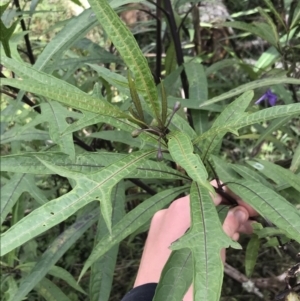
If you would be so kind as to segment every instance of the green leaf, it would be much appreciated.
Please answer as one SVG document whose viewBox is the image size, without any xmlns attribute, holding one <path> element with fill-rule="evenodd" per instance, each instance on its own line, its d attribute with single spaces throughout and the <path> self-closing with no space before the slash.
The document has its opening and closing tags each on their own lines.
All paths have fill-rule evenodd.
<svg viewBox="0 0 300 301">
<path fill-rule="evenodd" d="M 17 20 L 10 26 L 12 27 L 7 28 L 4 24 L 1 18 L 3 13 L 7 8 L 9 6 L 10 2 L 7 2 L 7 3 L 1 6 L 0 7 L 0 30 L 1 34 L 0 36 L 0 40 L 4 49 L 5 53 L 8 57 L 11 57 L 11 53 L 9 43 L 9 41 L 15 30 L 15 29 L 19 22 L 19 20 Z"/>
<path fill-rule="evenodd" d="M 266 218 L 274 224 L 279 228 L 283 230 L 291 237 L 296 241 L 300 242 L 300 214 L 293 205 L 288 202 L 282 197 L 273 190 L 266 187 L 260 183 L 249 180 L 235 180 L 229 183 L 226 178 L 221 178 L 221 180 L 228 183 L 229 188 L 237 195 L 242 199 L 249 204 L 262 216 Z"/>
<path fill-rule="evenodd" d="M 111 235 L 108 234 L 104 236 L 94 248 L 91 254 L 88 259 L 85 263 L 80 275 L 79 280 L 83 275 L 94 262 L 105 254 L 109 250 L 115 245 L 121 241 L 139 228 L 150 220 L 154 214 L 154 213 L 163 208 L 176 198 L 177 196 L 186 191 L 187 187 L 183 185 L 183 187 L 168 189 L 156 194 L 145 201 L 125 215 L 123 219 L 114 226 L 112 228 Z"/>
<path fill-rule="evenodd" d="M 94 153 L 88 153 L 78 154 L 75 159 L 75 161 L 72 160 L 65 154 L 53 152 L 40 152 L 36 153 L 24 153 L 5 156 L 1 157 L 0 166 L 2 171 L 9 171 L 19 173 L 44 174 L 55 174 L 52 168 L 45 168 L 45 165 L 40 160 L 49 162 L 53 165 L 60 167 L 63 167 L 71 171 L 78 172 L 85 174 L 90 174 L 99 172 L 101 168 L 105 167 L 121 159 L 125 158 L 126 154 L 122 154 L 106 152 Z M 131 178 L 176 179 L 189 180 L 188 176 L 173 169 L 164 164 L 150 160 L 145 160 L 132 172 L 126 177 Z"/>
<path fill-rule="evenodd" d="M 206 68 L 205 73 L 207 77 L 212 74 L 224 68 L 230 67 L 234 66 L 234 65 L 239 63 L 239 61 L 237 59 L 233 58 L 229 59 L 223 59 L 214 63 L 208 67 Z"/>
<path fill-rule="evenodd" d="M 290 170 L 293 172 L 295 172 L 299 169 L 300 163 L 300 143 L 298 143 L 298 145 L 294 153 L 293 158 L 291 164 Z"/>
<path fill-rule="evenodd" d="M 250 240 L 247 245 L 245 257 L 245 268 L 246 276 L 250 278 L 251 277 L 254 270 L 258 255 L 259 248 L 260 244 L 260 241 L 257 235 L 256 234 L 252 234 L 252 236 Z"/>
<path fill-rule="evenodd" d="M 137 91 L 135 83 L 130 74 L 130 70 L 128 73 L 128 81 L 131 97 L 138 114 L 139 120 L 144 121 L 144 117 L 142 105 L 139 97 Z"/>
<path fill-rule="evenodd" d="M 276 45 L 272 44 L 277 48 L 279 48 L 279 36 L 277 30 L 277 28 L 272 19 L 261 7 L 257 7 L 257 9 L 260 14 L 265 20 L 268 24 L 271 30 L 272 30 L 273 40 L 276 41 Z M 261 24 L 264 24 L 263 26 L 265 26 L 265 24 L 264 23 L 260 23 L 256 24 L 256 26 L 261 29 Z M 268 2 L 268 0 L 263 0 L 266 2 Z M 284 26 L 286 29 L 285 23 Z"/>
<path fill-rule="evenodd" d="M 190 109 L 194 109 L 198 111 L 197 113 L 205 110 L 205 111 L 220 112 L 223 110 L 223 106 L 221 105 L 216 105 L 214 104 L 199 108 L 200 104 L 199 99 L 193 99 L 191 98 L 187 99 L 183 99 L 178 97 L 168 96 L 168 101 L 169 107 L 174 107 L 175 103 L 179 101 L 180 102 L 182 107 L 185 107 Z"/>
<path fill-rule="evenodd" d="M 65 51 L 71 47 L 75 41 L 80 39 L 86 35 L 86 33 L 96 25 L 97 25 L 97 19 L 92 16 L 92 10 L 88 9 L 84 11 L 78 16 L 71 18 L 61 31 L 56 34 L 47 45 L 40 55 L 38 57 L 35 64 L 34 63 L 34 68 L 38 70 L 45 70 L 47 66 L 54 62 L 58 65 Z"/>
<path fill-rule="evenodd" d="M 239 244 L 228 237 L 224 232 L 213 202 L 208 190 L 197 183 L 193 182 L 190 195 L 191 205 L 191 227 L 185 235 L 171 245 L 171 250 L 176 250 L 184 248 L 188 248 L 192 251 L 193 263 L 193 288 L 194 300 L 203 300 L 218 301 L 220 297 L 223 277 L 223 265 L 220 254 L 220 249 L 232 246 L 236 248 L 240 248 Z"/>
<path fill-rule="evenodd" d="M 122 21 L 110 6 L 106 0 L 90 0 L 89 2 L 100 23 L 119 52 L 124 61 L 130 70 L 133 72 L 137 87 L 141 90 L 141 94 L 148 105 L 152 113 L 159 122 L 160 119 L 160 104 L 158 100 L 157 93 L 154 81 L 146 59 L 145 58 L 132 34 Z"/>
<path fill-rule="evenodd" d="M 169 129 L 173 131 L 180 131 L 184 133 L 190 137 L 191 139 L 196 137 L 196 133 L 193 129 L 188 123 L 187 120 L 182 117 L 178 114 L 174 114 L 173 117 L 169 126 Z M 170 110 L 169 111 L 170 113 Z"/>
<path fill-rule="evenodd" d="M 192 283 L 193 277 L 191 272 L 193 268 L 192 261 L 192 252 L 188 249 L 180 249 L 172 252 L 169 258 L 162 271 L 158 285 L 156 289 L 155 294 L 153 301 L 160 301 L 158 300 L 171 301 L 182 300 L 186 292 L 189 288 Z"/>
<path fill-rule="evenodd" d="M 163 125 L 165 125 L 167 120 L 168 106 L 166 90 L 163 82 L 162 80 L 160 84 L 161 88 L 161 120 Z"/>
<path fill-rule="evenodd" d="M 239 174 L 245 179 L 251 180 L 259 182 L 267 187 L 271 188 L 269 189 L 274 189 L 274 187 L 262 176 L 256 171 L 249 168 L 248 167 L 237 164 L 227 164 L 228 166 L 229 167 Z"/>
<path fill-rule="evenodd" d="M 193 99 L 196 99 L 201 103 L 207 100 L 208 96 L 208 86 L 206 76 L 203 65 L 199 63 L 192 61 L 184 64 L 185 72 L 186 72 L 189 83 L 189 97 Z"/>
<path fill-rule="evenodd" d="M 252 124 L 282 117 L 291 116 L 295 116 L 300 114 L 300 104 L 292 104 L 290 105 L 276 106 L 269 108 L 253 113 L 247 113 L 241 114 L 240 118 L 236 118 L 235 120 L 229 122 L 223 126 L 219 126 L 212 128 L 203 134 L 197 137 L 193 140 L 193 144 L 197 144 L 202 140 L 206 139 L 211 136 L 225 132 L 231 132 L 236 133 L 237 130 L 241 128 Z"/>
<path fill-rule="evenodd" d="M 1 187 L 1 192 L 0 213 L 1 211 L 0 220 L 0 225 L 4 222 L 7 215 L 11 210 L 23 192 L 29 192 L 39 204 L 42 205 L 48 202 L 47 198 L 45 197 L 43 192 L 37 187 L 35 181 L 34 176 L 25 174 L 15 174 L 8 183 Z M 16 170 L 16 166 L 12 166 L 12 169 Z"/>
<path fill-rule="evenodd" d="M 106 123 L 112 125 L 117 128 L 125 131 L 131 133 L 136 130 L 140 130 L 140 126 L 137 125 L 123 118 L 118 118 L 111 116 L 106 116 L 92 113 L 88 112 L 84 112 L 84 116 L 77 121 L 72 124 L 67 128 L 63 134 L 63 136 L 86 127 L 90 125 L 101 123 Z M 142 140 L 142 144 L 141 149 L 143 145 L 146 149 L 150 147 L 152 148 L 157 146 L 157 140 L 156 136 L 146 132 L 141 132 L 138 138 Z"/>
<path fill-rule="evenodd" d="M 195 181 L 205 186 L 208 186 L 207 177 L 208 179 L 208 174 L 205 167 L 203 163 L 198 155 L 193 153 L 193 146 L 189 137 L 183 132 L 175 131 L 168 135 L 168 148 L 173 159 L 177 163 L 183 168 L 184 168 L 188 175 Z"/>
<path fill-rule="evenodd" d="M 8 230 L 2 235 L 1 252 L 3 255 L 21 245 L 32 238 L 44 232 L 59 223 L 63 221 L 87 204 L 96 199 L 101 200 L 100 205 L 102 214 L 106 222 L 108 229 L 111 230 L 111 216 L 112 212 L 111 195 L 112 188 L 122 179 L 135 169 L 140 162 L 155 154 L 156 150 L 146 152 L 142 151 L 135 152 L 128 155 L 120 160 L 89 176 L 76 172 L 72 172 L 64 168 L 53 165 L 49 162 L 40 160 L 46 167 L 61 175 L 75 179 L 76 185 L 72 191 L 58 198 L 53 200 L 33 211 Z"/>
<path fill-rule="evenodd" d="M 234 21 L 230 22 L 226 22 L 219 24 L 223 26 L 235 28 L 241 30 L 252 33 L 253 35 L 261 37 L 264 40 L 270 43 L 272 46 L 277 47 L 277 41 L 271 26 L 268 24 L 260 22 L 258 22 L 250 24 L 243 22 L 237 21 Z"/>
<path fill-rule="evenodd" d="M 295 28 L 298 26 L 295 26 L 299 23 L 300 17 L 300 4 L 299 2 L 298 3 L 294 3 L 290 4 L 295 6 L 290 8 L 292 9 L 290 10 L 293 10 L 292 17 L 293 15 L 292 23 L 291 21 L 290 27 L 291 29 L 295 27 Z"/>
<path fill-rule="evenodd" d="M 294 188 L 300 192 L 300 176 L 291 172 L 291 171 L 273 163 L 263 160 L 257 159 L 254 161 L 248 161 L 246 162 L 255 168 L 262 174 L 271 179 L 279 185 L 282 185 L 287 183 Z"/>
<path fill-rule="evenodd" d="M 43 278 L 37 285 L 35 288 L 39 296 L 43 297 L 46 301 L 58 301 L 56 300 L 63 301 L 71 301 L 61 290 L 58 286 L 57 286 L 51 281 L 46 278 Z"/>
<path fill-rule="evenodd" d="M 269 67 L 276 62 L 281 55 L 278 50 L 274 47 L 273 46 L 268 49 L 261 55 L 257 61 L 254 66 L 254 70 L 259 74 L 264 73 L 265 70 Z M 288 45 L 290 40 L 293 39 L 296 32 L 296 27 L 293 27 L 287 34 L 283 35 L 280 39 L 280 43 L 284 45 Z"/>
<path fill-rule="evenodd" d="M 25 78 L 21 80 L 13 79 L 3 79 L 0 83 L 11 86 L 34 93 L 41 95 L 81 110 L 85 110 L 104 115 L 124 118 L 125 117 L 130 117 L 114 106 L 105 101 L 87 94 L 74 86 L 45 73 L 38 71 L 31 67 L 25 65 L 21 65 L 20 63 L 6 57 L 1 56 L 2 62 L 5 66 L 13 71 L 17 74 Z"/>
<path fill-rule="evenodd" d="M 104 79 L 110 84 L 118 89 L 119 91 L 127 94 L 129 91 L 129 86 L 127 78 L 117 73 L 113 72 L 106 68 L 98 65 L 92 64 L 86 64 L 89 66 L 98 73 L 98 75 Z M 139 87 L 136 87 L 138 92 L 142 92 L 139 89 Z"/>
<path fill-rule="evenodd" d="M 10 129 L 0 136 L 1 143 L 4 144 L 11 142 L 18 141 L 25 141 L 42 140 L 44 141 L 49 139 L 49 132 L 47 131 L 37 129 L 33 128 L 29 128 L 21 125 L 16 125 Z"/>
<path fill-rule="evenodd" d="M 53 101 L 51 102 L 43 103 L 40 105 L 42 112 L 40 116 L 41 119 L 49 123 L 49 131 L 50 137 L 54 143 L 59 144 L 60 150 L 64 153 L 69 154 L 70 158 L 74 160 L 75 158 L 75 149 L 73 141 L 73 138 L 71 134 L 62 136 L 62 134 L 69 125 L 66 120 L 68 116 L 68 110 L 57 102 Z"/>
<path fill-rule="evenodd" d="M 141 147 L 143 142 L 138 138 L 140 137 L 133 138 L 131 134 L 131 133 L 126 132 L 121 130 L 122 131 L 112 130 L 108 130 L 106 131 L 102 131 L 90 134 L 89 137 L 94 138 L 99 138 L 105 140 L 116 142 L 120 142 L 129 145 L 133 147 Z M 153 144 L 152 147 L 153 149 Z"/>
<path fill-rule="evenodd" d="M 266 78 L 258 80 L 256 80 L 246 84 L 240 86 L 227 92 L 213 98 L 199 105 L 199 108 L 210 105 L 217 102 L 227 99 L 248 91 L 251 90 L 263 87 L 266 87 L 274 85 L 287 83 L 291 84 L 300 85 L 300 80 L 292 78 L 285 77 L 275 78 L 277 77 L 273 78 Z"/>
<path fill-rule="evenodd" d="M 268 125 L 267 129 L 265 129 L 261 135 L 260 135 L 258 140 L 256 142 L 254 147 L 258 146 L 260 143 L 266 139 L 267 139 L 268 136 L 272 136 L 273 132 L 280 128 L 283 125 L 288 123 L 289 120 L 290 122 L 290 117 L 284 117 L 282 118 L 276 119 L 272 121 L 270 125 Z"/>
<path fill-rule="evenodd" d="M 196 99 L 198 104 L 199 104 L 207 100 L 208 96 L 208 87 L 207 80 L 204 68 L 202 64 L 191 61 L 191 62 L 184 64 L 189 84 L 189 97 L 192 99 Z M 190 114 L 192 115 L 193 123 L 194 127 L 198 134 L 201 134 L 208 126 L 208 112 L 200 110 L 190 110 Z M 184 104 L 180 101 L 182 106 Z"/>
<path fill-rule="evenodd" d="M 244 93 L 234 101 L 228 105 L 226 107 L 220 115 L 216 119 L 211 128 L 221 127 L 225 126 L 229 123 L 234 121 L 240 118 L 249 105 L 254 95 L 253 91 L 249 91 Z M 209 155 L 220 142 L 225 134 L 225 132 L 220 132 L 219 134 L 212 135 L 205 140 L 203 144 L 201 142 L 202 158 L 204 162 Z"/>
<path fill-rule="evenodd" d="M 227 163 L 215 156 L 212 156 L 215 164 L 217 173 L 220 179 L 237 195 L 253 208 L 262 216 L 266 218 L 287 234 L 290 238 L 300 241 L 300 212 L 284 198 L 271 189 L 258 182 L 249 180 L 240 180 L 231 173 Z"/>
<path fill-rule="evenodd" d="M 89 227 L 96 222 L 99 215 L 99 210 L 89 210 L 91 211 L 81 216 L 73 225 L 68 228 L 62 233 L 49 245 L 47 249 L 42 255 L 39 260 L 28 275 L 23 279 L 19 287 L 17 292 L 12 296 L 11 300 L 15 301 L 22 300 L 37 284 L 51 270 L 55 264 L 63 255 L 82 235 Z M 72 286 L 79 291 L 83 292 L 79 285 L 71 282 Z M 89 206 L 90 209 L 95 206 Z M 19 267 L 22 269 L 22 266 Z"/>
<path fill-rule="evenodd" d="M 89 296 L 91 301 L 99 301 L 97 300 L 106 301 L 109 299 L 114 273 L 118 252 L 119 247 L 120 246 L 116 245 L 109 250 L 109 251 L 105 253 L 103 257 L 99 259 L 92 265 L 91 270 L 90 280 L 89 287 Z M 123 217 L 125 214 L 125 186 L 123 180 L 114 187 L 112 195 L 112 204 L 113 209 L 112 218 L 112 226 L 116 225 Z M 95 245 L 104 237 L 108 234 L 108 231 L 103 218 L 101 217 L 98 222 L 97 231 L 95 242 Z"/>
<path fill-rule="evenodd" d="M 264 0 L 264 1 L 270 10 L 274 15 L 279 23 L 281 23 L 281 24 L 285 30 L 286 32 L 287 30 L 287 28 L 283 18 L 282 17 L 279 13 L 277 9 L 274 7 L 273 3 L 269 0 Z M 278 35 L 277 30 L 276 31 L 277 32 L 273 34 Z M 269 18 L 272 20 L 270 16 Z M 275 24 L 273 22 L 271 23 Z M 268 23 L 271 25 L 269 22 Z M 276 27 L 274 24 L 275 27 L 276 28 Z"/>
<path fill-rule="evenodd" d="M 166 52 L 165 65 L 166 74 L 167 76 L 169 75 L 176 70 L 177 63 L 175 47 L 174 42 L 172 39 L 168 47 Z"/>
</svg>

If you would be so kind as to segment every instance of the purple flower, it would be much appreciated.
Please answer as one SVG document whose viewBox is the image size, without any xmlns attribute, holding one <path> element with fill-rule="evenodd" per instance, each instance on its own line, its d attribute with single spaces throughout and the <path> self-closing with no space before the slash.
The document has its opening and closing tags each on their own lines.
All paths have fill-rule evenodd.
<svg viewBox="0 0 300 301">
<path fill-rule="evenodd" d="M 268 89 L 263 95 L 263 96 L 256 101 L 255 104 L 258 104 L 265 100 L 267 100 L 271 106 L 275 106 L 276 105 L 277 97 L 278 99 L 277 95 L 270 91 L 272 90 Z"/>
</svg>

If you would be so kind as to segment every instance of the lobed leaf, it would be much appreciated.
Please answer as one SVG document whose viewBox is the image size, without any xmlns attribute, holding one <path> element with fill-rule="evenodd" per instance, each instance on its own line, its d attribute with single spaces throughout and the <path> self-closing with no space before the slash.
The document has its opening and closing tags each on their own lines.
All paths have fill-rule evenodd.
<svg viewBox="0 0 300 301">
<path fill-rule="evenodd" d="M 112 211 L 111 196 L 111 189 L 123 178 L 135 169 L 140 162 L 155 154 L 156 150 L 146 152 L 142 151 L 132 153 L 125 157 L 90 176 L 78 173 L 71 172 L 64 168 L 56 166 L 44 160 L 42 162 L 46 167 L 63 176 L 68 176 L 75 179 L 76 185 L 72 191 L 58 198 L 53 200 L 33 211 L 8 230 L 2 235 L 1 252 L 3 255 L 23 244 L 27 241 L 49 229 L 67 218 L 84 206 L 96 199 L 100 199 L 100 205 L 102 214 L 106 222 L 108 229 L 111 230 L 111 215 Z"/>
<path fill-rule="evenodd" d="M 103 257 L 99 259 L 92 265 L 91 270 L 90 280 L 89 287 L 89 296 L 91 301 L 107 301 L 110 295 L 117 257 L 119 248 L 119 244 L 117 244 L 105 253 Z M 124 181 L 120 181 L 114 188 L 112 194 L 112 205 L 113 209 L 112 216 L 112 226 L 116 225 L 123 217 L 125 214 L 125 188 Z M 94 246 L 104 237 L 108 234 L 108 230 L 102 217 L 98 221 L 96 237 L 95 236 Z"/>
<path fill-rule="evenodd" d="M 191 209 L 191 227 L 185 235 L 171 245 L 171 250 L 176 250 L 184 248 L 188 248 L 192 251 L 193 265 L 193 288 L 194 300 L 203 300 L 218 301 L 220 297 L 223 277 L 223 265 L 220 254 L 220 249 L 232 246 L 236 248 L 240 248 L 239 244 L 231 239 L 225 234 L 221 224 L 213 202 L 208 190 L 197 183 L 193 182 L 190 195 Z"/>
</svg>

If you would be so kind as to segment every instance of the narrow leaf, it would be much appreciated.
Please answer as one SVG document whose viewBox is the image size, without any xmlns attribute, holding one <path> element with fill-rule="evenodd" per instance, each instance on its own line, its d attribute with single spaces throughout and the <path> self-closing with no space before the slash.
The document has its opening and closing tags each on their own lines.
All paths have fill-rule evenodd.
<svg viewBox="0 0 300 301">
<path fill-rule="evenodd" d="M 59 287 L 54 284 L 53 282 L 46 278 L 43 278 L 37 285 L 35 288 L 36 292 L 37 290 L 38 295 L 42 296 L 46 301 L 58 301 L 56 300 L 63 301 L 71 301 L 62 291 Z"/>
<path fill-rule="evenodd" d="M 298 143 L 298 145 L 294 153 L 293 158 L 291 164 L 290 170 L 293 172 L 295 172 L 299 169 L 300 163 L 300 143 Z"/>
<path fill-rule="evenodd" d="M 245 257 L 245 268 L 246 276 L 250 278 L 251 277 L 254 270 L 258 255 L 259 248 L 260 244 L 260 241 L 257 235 L 256 234 L 252 234 L 252 236 L 250 240 L 247 245 Z"/>
<path fill-rule="evenodd" d="M 282 117 L 291 116 L 289 117 L 295 116 L 300 114 L 300 104 L 292 104 L 290 105 L 277 106 L 269 108 L 253 113 L 247 113 L 241 114 L 240 118 L 235 119 L 222 126 L 218 126 L 213 128 L 201 135 L 197 137 L 193 140 L 193 144 L 197 144 L 202 140 L 206 139 L 210 136 L 222 133 L 223 132 L 228 132 L 228 131 L 236 133 L 237 130 L 241 128 L 252 124 Z"/>
<path fill-rule="evenodd" d="M 112 8 L 110 6 L 107 0 L 89 0 L 89 2 L 100 23 L 117 49 L 127 65 L 133 73 L 136 81 L 136 85 L 141 90 L 141 94 L 148 105 L 152 113 L 157 118 L 155 119 L 160 120 L 160 105 L 158 101 L 156 87 L 150 70 L 147 62 L 135 39 L 132 34 Z"/>
<path fill-rule="evenodd" d="M 213 98 L 199 105 L 199 108 L 227 99 L 248 91 L 253 90 L 259 88 L 266 87 L 274 85 L 288 83 L 286 84 L 291 84 L 300 85 L 300 80 L 292 78 L 285 77 L 275 78 L 266 78 L 258 80 L 256 80 L 246 84 L 240 86 L 227 92 Z"/>
<path fill-rule="evenodd" d="M 291 172 L 291 171 L 273 163 L 264 160 L 256 159 L 256 161 L 260 164 L 258 168 L 258 166 L 255 161 L 248 161 L 246 162 L 250 164 L 260 172 L 277 183 L 279 185 L 281 185 L 287 183 L 294 188 L 300 192 L 300 176 Z"/>
<path fill-rule="evenodd" d="M 300 242 L 300 214 L 295 207 L 288 202 L 281 196 L 273 190 L 266 187 L 260 183 L 249 180 L 234 180 L 234 182 L 227 183 L 229 188 L 237 195 L 242 199 L 249 204 L 262 216 L 269 220 L 279 228 L 283 230 L 291 237 L 296 241 Z M 221 180 L 225 182 L 228 180 L 222 177 L 221 176 Z"/>
<path fill-rule="evenodd" d="M 128 73 L 128 81 L 131 97 L 133 101 L 133 102 L 138 114 L 139 120 L 144 121 L 144 117 L 143 110 L 140 99 L 137 92 L 134 80 L 131 78 L 130 71 Z"/>
<path fill-rule="evenodd" d="M 10 300 L 17 301 L 22 300 L 37 284 L 50 270 L 55 264 L 63 255 L 82 235 L 92 224 L 96 222 L 99 215 L 99 210 L 90 210 L 90 212 L 85 214 L 78 219 L 74 224 L 67 229 L 61 234 L 49 245 L 47 249 L 42 255 L 39 260 L 28 275 L 23 279 L 16 294 Z M 93 206 L 88 206 L 92 209 Z"/>
<path fill-rule="evenodd" d="M 207 181 L 208 175 L 206 169 L 199 156 L 193 153 L 193 146 L 190 139 L 184 132 L 180 132 L 176 131 L 168 135 L 168 148 L 173 159 L 177 163 L 183 168 L 184 168 L 188 175 L 195 181 L 203 185 L 207 186 L 208 182 Z"/>
<path fill-rule="evenodd" d="M 239 97 L 227 106 L 222 112 L 216 119 L 211 128 L 221 127 L 225 126 L 229 123 L 235 121 L 233 120 L 239 119 L 241 115 L 242 115 L 249 105 L 253 97 L 253 91 L 249 91 L 244 93 Z M 218 134 L 212 135 L 201 144 L 202 155 L 202 159 L 205 161 L 207 157 L 214 149 L 220 142 L 225 134 L 226 133 L 222 132 Z"/>
</svg>

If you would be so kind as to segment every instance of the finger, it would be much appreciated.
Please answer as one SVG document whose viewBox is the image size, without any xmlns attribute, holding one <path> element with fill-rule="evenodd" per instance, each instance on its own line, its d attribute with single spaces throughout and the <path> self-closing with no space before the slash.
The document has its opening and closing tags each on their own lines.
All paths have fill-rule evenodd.
<svg viewBox="0 0 300 301">
<path fill-rule="evenodd" d="M 253 209 L 250 205 L 246 203 L 238 196 L 233 192 L 226 186 L 223 186 L 224 191 L 235 199 L 239 205 L 244 207 L 249 213 L 249 216 L 254 217 L 252 216 L 257 216 L 259 215 L 255 209 Z M 216 180 L 214 180 L 210 182 L 214 187 L 218 187 L 218 184 Z M 222 182 L 219 183 L 223 184 Z"/>
<path fill-rule="evenodd" d="M 245 224 L 249 217 L 249 213 L 248 212 L 245 208 L 241 206 L 237 206 L 229 211 L 226 218 L 225 219 L 223 225 L 223 229 L 226 234 L 231 238 L 234 240 L 238 240 L 239 238 L 239 229 Z M 226 255 L 225 253 L 225 249 L 221 249 L 221 257 L 223 262 L 225 262 Z"/>
<path fill-rule="evenodd" d="M 214 193 L 210 193 L 211 196 L 216 207 L 218 205 L 222 202 L 222 196 L 216 193 L 212 194 Z M 217 187 L 218 187 L 218 184 L 216 180 L 212 180 L 210 183 L 212 186 Z"/>
</svg>

